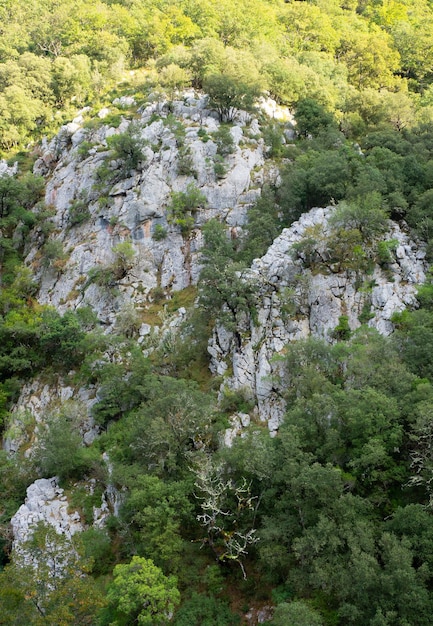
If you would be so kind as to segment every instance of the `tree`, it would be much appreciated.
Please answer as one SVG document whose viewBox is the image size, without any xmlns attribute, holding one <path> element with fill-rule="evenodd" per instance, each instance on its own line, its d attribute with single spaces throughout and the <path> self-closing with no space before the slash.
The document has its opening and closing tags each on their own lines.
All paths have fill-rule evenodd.
<svg viewBox="0 0 433 626">
<path fill-rule="evenodd" d="M 179 480 L 170 482 L 162 480 L 156 476 L 142 475 L 135 477 L 138 472 L 133 472 L 134 476 L 128 477 L 125 482 L 130 489 L 130 493 L 121 511 L 121 519 L 126 520 L 131 534 L 130 540 L 131 548 L 137 551 L 140 555 L 151 559 L 157 565 L 165 568 L 169 567 L 171 571 L 179 571 L 182 567 L 182 553 L 183 545 L 182 532 L 190 525 L 193 518 L 192 505 L 189 498 L 191 486 L 188 482 Z M 129 473 L 127 468 L 123 469 Z"/>
<path fill-rule="evenodd" d="M 236 615 L 232 613 L 228 605 L 224 602 L 214 597 L 210 597 L 203 594 L 199 594 L 194 592 L 191 598 L 185 602 L 182 606 L 176 613 L 174 619 L 173 626 L 239 626 L 240 622 L 240 618 Z"/>
<path fill-rule="evenodd" d="M 216 220 L 210 220 L 203 228 L 205 243 L 203 257 L 203 267 L 199 281 L 199 303 L 207 312 L 221 323 L 229 330 L 235 330 L 237 318 L 243 315 L 255 315 L 256 291 L 252 279 L 241 276 L 246 265 L 234 260 L 235 254 L 234 247 L 227 234 L 223 225 Z"/>
<path fill-rule="evenodd" d="M 115 610 L 116 621 L 111 623 L 122 625 L 136 623 L 141 626 L 148 624 L 152 625 L 168 623 L 170 615 L 180 600 L 180 594 L 176 587 L 176 578 L 172 576 L 165 576 L 161 570 L 151 560 L 140 557 L 134 556 L 129 564 L 118 564 L 113 571 L 113 581 L 106 596 Z"/>
<path fill-rule="evenodd" d="M 148 380 L 146 401 L 127 417 L 127 431 L 124 436 L 132 458 L 136 462 L 146 466 L 155 473 L 170 475 L 178 475 L 185 470 L 194 452 L 210 445 L 212 440 L 212 425 L 211 398 L 199 390 L 194 383 L 166 376 L 162 377 L 153 376 Z"/>
<path fill-rule="evenodd" d="M 294 601 L 289 603 L 282 603 L 277 606 L 274 612 L 273 618 L 271 623 L 275 626 L 286 626 L 290 623 L 290 626 L 322 626 L 323 622 L 318 612 L 316 611 L 303 601 Z"/>
<path fill-rule="evenodd" d="M 258 83 L 242 81 L 228 75 L 220 74 L 215 74 L 206 78 L 204 82 L 204 88 L 209 96 L 209 103 L 211 107 L 216 109 L 219 115 L 220 121 L 230 122 L 234 120 L 237 114 L 238 110 L 253 111 L 255 103 L 261 92 L 261 87 Z"/>
<path fill-rule="evenodd" d="M 314 136 L 330 127 L 336 127 L 336 123 L 332 114 L 327 111 L 322 105 L 312 98 L 304 98 L 297 103 L 295 116 L 296 124 L 296 128 L 299 134 L 304 137 L 310 134 Z"/>
<path fill-rule="evenodd" d="M 192 183 L 189 183 L 186 192 L 172 192 L 170 204 L 167 208 L 169 220 L 180 226 L 182 234 L 188 234 L 194 225 L 194 219 L 193 214 L 198 211 L 200 207 L 205 207 L 207 203 L 207 199 L 203 192 Z"/>
<path fill-rule="evenodd" d="M 63 404 L 62 410 L 46 418 L 46 425 L 44 430 L 40 433 L 38 442 L 35 449 L 35 461 L 44 477 L 58 476 L 61 480 L 73 477 L 80 477 L 96 463 L 98 456 L 94 451 L 84 446 L 79 427 L 87 417 L 78 403 Z"/>
<path fill-rule="evenodd" d="M 237 482 L 227 477 L 226 468 L 222 464 L 216 465 L 209 456 L 203 456 L 196 464 L 194 471 L 196 478 L 195 486 L 198 490 L 201 512 L 196 518 L 206 530 L 207 536 L 203 539 L 203 543 L 209 545 L 216 555 L 219 561 L 234 561 L 240 565 L 244 578 L 247 577 L 242 560 L 248 553 L 248 549 L 260 540 L 255 536 L 256 529 L 252 527 L 258 503 L 257 497 L 252 494 L 250 484 L 243 476 Z"/>
<path fill-rule="evenodd" d="M 388 220 L 386 211 L 381 208 L 382 198 L 376 191 L 361 198 L 348 202 L 344 201 L 340 203 L 337 209 L 331 217 L 330 223 L 333 227 L 349 229 L 352 228 L 358 229 L 364 240 L 369 241 L 385 231 L 388 225 Z"/>
</svg>

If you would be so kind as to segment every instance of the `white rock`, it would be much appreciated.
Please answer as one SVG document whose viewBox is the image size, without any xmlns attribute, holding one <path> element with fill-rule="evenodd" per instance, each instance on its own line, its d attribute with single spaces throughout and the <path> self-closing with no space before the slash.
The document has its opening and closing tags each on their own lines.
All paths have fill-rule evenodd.
<svg viewBox="0 0 433 626">
<path fill-rule="evenodd" d="M 38 522 L 42 522 L 52 526 L 58 534 L 64 534 L 69 538 L 77 532 L 84 530 L 78 512 L 69 513 L 67 500 L 65 499 L 63 490 L 59 487 L 57 477 L 49 479 L 38 479 L 28 487 L 25 502 L 11 519 L 11 523 L 14 539 L 13 545 L 14 549 L 22 549 L 22 544 L 30 539 Z"/>
</svg>

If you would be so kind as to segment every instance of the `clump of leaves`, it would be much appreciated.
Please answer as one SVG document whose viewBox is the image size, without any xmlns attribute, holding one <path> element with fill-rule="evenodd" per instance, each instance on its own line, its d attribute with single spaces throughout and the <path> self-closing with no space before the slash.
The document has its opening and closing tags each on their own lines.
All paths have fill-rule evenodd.
<svg viewBox="0 0 433 626">
<path fill-rule="evenodd" d="M 206 196 L 192 183 L 190 183 L 185 192 L 172 192 L 171 197 L 171 202 L 168 208 L 168 220 L 180 226 L 182 234 L 187 234 L 192 228 L 194 224 L 194 219 L 193 214 L 200 208 L 205 207 L 207 202 Z"/>
</svg>

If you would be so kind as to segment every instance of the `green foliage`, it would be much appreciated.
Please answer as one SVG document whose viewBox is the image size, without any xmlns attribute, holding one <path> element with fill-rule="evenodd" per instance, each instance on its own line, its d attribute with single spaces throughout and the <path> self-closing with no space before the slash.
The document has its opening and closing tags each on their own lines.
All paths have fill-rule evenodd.
<svg viewBox="0 0 433 626">
<path fill-rule="evenodd" d="M 106 531 L 98 528 L 90 527 L 82 532 L 80 536 L 82 543 L 85 558 L 89 560 L 92 564 L 92 573 L 98 575 L 103 575 L 108 573 L 112 568 L 114 556 L 112 543 L 110 538 Z M 101 500 L 101 494 L 99 491 L 99 501 L 95 504 L 99 507 Z M 93 516 L 89 523 L 93 521 Z"/>
<path fill-rule="evenodd" d="M 243 81 L 228 75 L 220 74 L 215 74 L 206 78 L 204 85 L 204 89 L 209 95 L 209 105 L 218 112 L 220 121 L 230 122 L 234 120 L 239 110 L 253 111 L 256 101 L 261 93 L 261 86 L 257 83 Z"/>
<path fill-rule="evenodd" d="M 237 412 L 249 413 L 253 409 L 254 405 L 252 398 L 250 396 L 248 388 L 235 390 L 229 389 L 224 389 L 219 404 L 220 410 L 231 414 Z"/>
<path fill-rule="evenodd" d="M 131 384 L 137 376 L 134 372 L 134 378 L 128 377 L 125 381 L 125 400 L 130 401 L 126 410 L 134 408 L 134 400 L 138 405 L 117 428 L 124 438 L 125 454 L 132 461 L 148 467 L 149 471 L 158 474 L 172 476 L 178 475 L 186 470 L 194 455 L 195 451 L 211 445 L 213 437 L 212 424 L 212 398 L 198 389 L 196 384 L 167 376 L 159 377 L 148 375 L 137 379 L 137 389 Z M 121 401 L 122 386 L 118 384 L 116 398 Z M 96 410 L 100 413 L 101 405 L 96 405 Z"/>
<path fill-rule="evenodd" d="M 136 252 L 132 244 L 128 241 L 118 243 L 111 249 L 114 256 L 113 262 L 105 266 L 92 268 L 88 273 L 88 279 L 86 286 L 92 283 L 96 284 L 100 287 L 109 291 L 115 288 L 118 282 L 125 278 L 133 266 Z"/>
<path fill-rule="evenodd" d="M 179 597 L 164 578 L 159 596 L 159 574 L 147 560 L 115 569 L 109 609 L 97 616 L 103 601 L 87 571 L 109 576 L 113 564 L 136 553 L 170 572 L 181 571 L 188 597 L 172 619 L 173 623 L 236 624 L 224 600 L 240 608 L 247 582 L 239 586 L 239 560 L 257 594 L 266 597 L 281 582 L 286 592 L 275 609 L 274 623 L 362 626 L 428 625 L 431 621 L 432 389 L 433 301 L 430 277 L 418 293 L 419 309 L 394 315 L 395 335 L 387 340 L 365 327 L 351 332 L 346 315 L 340 318 L 331 346 L 315 339 L 290 345 L 272 384 L 287 402 L 288 412 L 276 438 L 256 423 L 229 449 L 220 449 L 216 432 L 225 415 L 214 415 L 214 398 L 181 377 L 193 377 L 209 390 L 206 349 L 210 326 L 215 320 L 233 333 L 234 346 L 243 340 L 239 330 L 254 320 L 257 287 L 243 280 L 252 259 L 262 256 L 279 231 L 312 207 L 336 204 L 329 237 L 312 229 L 294 251 L 312 270 L 354 273 L 360 285 L 376 261 L 385 273 L 393 262 L 396 241 L 381 241 L 390 218 L 407 221 L 414 235 L 426 242 L 429 257 L 433 248 L 432 193 L 433 186 L 431 5 L 427 2 L 272 2 L 264 0 L 198 0 L 129 2 L 15 2 L 0 6 L 0 146 L 4 151 L 34 140 L 75 116 L 74 109 L 102 97 L 124 69 L 147 64 L 142 94 L 152 85 L 172 100 L 187 83 L 208 92 L 210 104 L 226 122 L 235 119 L 240 108 L 250 113 L 263 90 L 295 111 L 298 138 L 285 146 L 280 124 L 259 119 L 269 158 L 281 160 L 281 186 L 265 190 L 249 212 L 245 237 L 232 241 L 221 224 L 211 221 L 206 227 L 198 307 L 175 339 L 171 335 L 149 360 L 133 345 L 141 319 L 135 310 L 119 311 L 115 339 L 103 341 L 103 356 L 85 313 L 60 315 L 35 303 L 36 286 L 21 262 L 31 240 L 41 240 L 41 264 L 60 272 L 67 258 L 58 240 L 49 237 L 55 225 L 42 201 L 44 181 L 32 175 L 0 178 L 0 419 L 8 426 L 10 401 L 18 396 L 24 382 L 43 372 L 66 375 L 73 369 L 98 390 L 93 416 L 107 430 L 99 441 L 113 465 L 112 481 L 124 496 L 120 517 L 111 521 L 108 534 L 91 529 L 83 536 L 87 558 L 78 560 L 63 581 L 13 561 L 0 576 L 1 624 L 121 624 L 166 622 Z M 79 432 L 82 415 L 63 407 L 49 417 L 50 430 L 40 427 L 35 460 L 43 476 L 57 473 L 66 481 L 101 471 L 94 447 L 84 448 Z M 108 204 L 109 186 L 140 169 L 144 146 L 138 124 L 131 122 L 127 131 L 109 138 L 107 159 L 95 176 Z M 0 464 L 2 490 L 1 535 L 7 548 L 8 524 L 35 476 L 28 459 L 2 457 Z M 128 275 L 135 261 L 134 248 L 125 242 L 113 249 L 113 263 L 95 270 L 89 278 L 109 290 Z M 188 234 L 205 199 L 194 185 L 171 198 L 170 220 Z M 215 177 L 224 178 L 233 143 L 228 126 L 211 135 L 200 127 L 198 137 L 218 143 Z M 195 176 L 184 127 L 170 114 L 164 122 L 177 141 L 180 174 Z M 59 563 L 82 550 L 61 544 L 57 556 L 46 535 L 35 539 L 30 549 Z M 226 393 L 220 399 L 220 411 L 249 411 L 249 393 Z M 69 226 L 88 220 L 87 199 L 77 197 L 69 209 Z M 100 488 L 91 496 L 78 487 L 70 502 L 79 502 L 88 522 Z M 110 117 L 89 124 L 89 132 L 107 124 L 117 127 L 130 112 L 113 109 Z M 144 605 L 138 577 L 152 573 L 147 592 L 156 603 Z M 288 288 L 286 311 L 291 318 L 302 305 Z M 197 549 L 200 536 L 220 560 L 210 567 L 209 552 Z M 91 147 L 91 134 L 73 153 L 85 159 Z M 360 322 L 372 317 L 367 286 Z M 212 462 L 209 471 L 199 462 L 203 451 Z M 161 241 L 167 234 L 161 225 L 152 236 Z M 23 419 L 20 427 L 25 435 L 31 424 Z M 161 292 L 167 308 L 176 304 Z"/>
<path fill-rule="evenodd" d="M 40 433 L 35 454 L 35 462 L 39 469 L 42 476 L 47 477 L 58 476 L 62 480 L 69 478 L 81 478 L 93 468 L 98 459 L 96 452 L 83 446 L 82 439 L 79 428 L 83 418 L 76 405 L 65 405 L 60 413 L 47 417 L 45 430 Z"/>
<path fill-rule="evenodd" d="M 272 242 L 278 235 L 281 229 L 281 219 L 279 213 L 274 190 L 266 186 L 262 190 L 261 195 L 254 205 L 248 210 L 247 236 L 242 244 L 242 248 L 240 254 L 242 259 L 249 265 L 254 258 L 260 258 L 266 251 Z"/>
<path fill-rule="evenodd" d="M 152 561 L 135 555 L 129 564 L 117 564 L 113 572 L 114 578 L 107 595 L 110 602 L 115 608 L 116 623 L 123 624 L 135 622 L 140 625 L 149 624 L 162 624 L 166 623 L 175 606 L 179 603 L 180 595 L 176 587 L 176 579 L 172 576 L 166 577 L 160 569 L 154 565 Z"/>
<path fill-rule="evenodd" d="M 328 129 L 336 126 L 333 116 L 321 105 L 316 101 L 310 98 L 306 98 L 297 102 L 295 118 L 296 122 L 296 131 L 302 136 L 312 135 L 315 136 Z"/>
<path fill-rule="evenodd" d="M 71 540 L 62 535 L 57 534 L 53 527 L 40 525 L 35 530 L 34 534 L 24 545 L 26 561 L 23 554 L 16 554 L 13 559 L 0 574 L 0 600 L 2 607 L 0 624 L 22 626 L 29 623 L 38 626 L 46 623 L 71 625 L 95 623 L 99 612 L 106 603 L 105 598 L 92 577 L 88 575 L 89 563 L 82 553 L 82 546 L 77 539 Z M 53 577 L 53 571 L 62 573 Z"/>
<path fill-rule="evenodd" d="M 282 126 L 277 122 L 272 122 L 263 127 L 262 133 L 265 144 L 267 147 L 267 152 L 266 154 L 268 158 L 279 158 L 285 155 L 285 143 Z"/>
<path fill-rule="evenodd" d="M 190 147 L 183 146 L 179 149 L 178 156 L 177 165 L 178 173 L 185 176 L 191 175 L 197 177 L 197 173 L 195 168 L 193 159 Z"/>
<path fill-rule="evenodd" d="M 369 240 L 384 232 L 387 226 L 387 215 L 385 211 L 381 209 L 381 196 L 375 192 L 364 197 L 351 202 L 341 202 L 331 219 L 331 225 L 346 228 L 356 228 L 365 240 Z"/>
<path fill-rule="evenodd" d="M 217 179 L 224 179 L 227 173 L 227 168 L 224 162 L 224 158 L 217 154 L 215 157 L 214 162 L 214 172 Z"/>
<path fill-rule="evenodd" d="M 155 226 L 153 230 L 152 236 L 155 241 L 163 241 L 167 236 L 167 229 L 163 226 L 160 224 L 155 224 Z"/>
<path fill-rule="evenodd" d="M 191 182 L 185 192 L 171 192 L 171 202 L 167 208 L 169 220 L 179 226 L 183 234 L 187 234 L 194 226 L 194 218 L 193 214 L 201 208 L 205 207 L 207 202 L 206 196 Z"/>
<path fill-rule="evenodd" d="M 174 626 L 235 626 L 239 624 L 240 620 L 238 616 L 232 613 L 226 603 L 214 597 L 210 597 L 203 594 L 193 593 L 192 597 L 184 603 L 176 613 L 173 622 Z"/>
<path fill-rule="evenodd" d="M 378 261 L 380 265 L 385 266 L 393 262 L 394 258 L 394 254 L 398 245 L 398 240 L 394 239 L 393 240 L 383 241 L 379 242 L 377 246 L 377 255 Z"/>
<path fill-rule="evenodd" d="M 129 355 L 123 356 L 122 362 L 107 362 L 101 361 L 95 364 L 92 371 L 92 377 L 99 383 L 98 400 L 92 407 L 92 413 L 97 423 L 104 425 L 111 420 L 117 420 L 125 413 L 138 406 L 149 396 L 147 387 L 150 370 L 150 364 L 140 351 L 134 350 Z"/>
<path fill-rule="evenodd" d="M 338 325 L 334 328 L 333 335 L 336 338 L 340 340 L 345 340 L 350 339 L 351 331 L 348 320 L 348 316 L 344 315 L 339 317 L 339 321 Z"/>
<path fill-rule="evenodd" d="M 125 132 L 112 135 L 107 138 L 107 143 L 109 150 L 109 154 L 107 158 L 117 163 L 115 167 L 105 161 L 100 165 L 95 174 L 95 182 L 94 186 L 96 190 L 103 190 L 125 178 L 130 177 L 134 171 L 145 158 L 143 150 L 145 143 L 140 134 L 140 127 L 132 121 Z"/>
<path fill-rule="evenodd" d="M 61 271 L 67 259 L 67 255 L 64 250 L 62 242 L 58 240 L 54 239 L 47 240 L 42 249 L 42 259 L 41 263 L 43 267 L 47 269 L 52 268 L 57 271 Z"/>
<path fill-rule="evenodd" d="M 291 626 L 323 626 L 323 621 L 319 613 L 302 601 L 294 601 L 289 603 L 282 603 L 277 606 L 274 612 L 273 618 L 271 623 L 277 626 L 286 626 L 287 624 L 291 624 Z"/>
<path fill-rule="evenodd" d="M 229 155 L 234 151 L 235 147 L 234 140 L 232 135 L 230 131 L 230 127 L 226 125 L 221 124 L 218 129 L 211 134 L 212 140 L 216 143 L 217 147 L 217 152 L 221 157 L 225 157 Z"/>
<path fill-rule="evenodd" d="M 131 534 L 129 539 L 131 543 L 130 548 L 137 550 L 139 554 L 151 559 L 158 565 L 173 572 L 179 571 L 182 567 L 183 540 L 182 535 L 191 523 L 192 517 L 192 506 L 189 498 L 191 487 L 190 483 L 181 481 L 171 482 L 164 481 L 156 476 L 143 475 L 136 479 L 129 479 L 131 491 L 121 512 L 121 519 L 127 523 Z"/>
<path fill-rule="evenodd" d="M 228 238 L 224 226 L 216 220 L 210 220 L 203 228 L 205 240 L 205 252 L 203 258 L 203 266 L 199 282 L 199 305 L 211 316 L 219 321 L 229 330 L 235 330 L 238 317 L 244 314 L 254 316 L 255 312 L 255 290 L 251 280 L 243 280 L 242 271 L 245 267 L 243 263 L 234 261 L 235 257 L 233 243 Z"/>
<path fill-rule="evenodd" d="M 71 203 L 68 209 L 68 216 L 69 222 L 71 226 L 79 225 L 89 220 L 91 216 L 88 206 L 88 202 L 85 196 L 81 196 L 76 200 Z"/>
</svg>

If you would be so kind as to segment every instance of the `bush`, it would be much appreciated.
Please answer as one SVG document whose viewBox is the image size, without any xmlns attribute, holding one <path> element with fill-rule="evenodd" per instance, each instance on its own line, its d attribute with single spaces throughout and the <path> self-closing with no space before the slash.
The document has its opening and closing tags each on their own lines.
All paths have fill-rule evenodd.
<svg viewBox="0 0 433 626">
<path fill-rule="evenodd" d="M 67 259 L 67 255 L 64 251 L 62 242 L 58 240 L 48 240 L 44 245 L 42 249 L 42 254 L 43 254 L 41 263 L 44 268 L 52 267 L 57 270 L 61 270 L 65 263 Z"/>
<path fill-rule="evenodd" d="M 188 176 L 191 175 L 195 177 L 197 176 L 197 172 L 194 166 L 194 162 L 192 156 L 190 147 L 183 146 L 179 149 L 178 156 L 177 167 L 179 175 L 184 175 Z"/>
<path fill-rule="evenodd" d="M 204 207 L 207 201 L 206 197 L 194 184 L 190 183 L 187 188 L 187 192 L 172 192 L 171 197 L 171 203 L 168 208 L 168 217 L 170 221 L 180 226 L 182 234 L 186 234 L 190 231 L 194 224 L 194 219 L 191 214 L 197 211 L 200 207 Z"/>
<path fill-rule="evenodd" d="M 186 601 L 176 614 L 173 621 L 173 626 L 238 626 L 240 623 L 240 618 L 231 612 L 229 606 L 220 600 L 203 594 L 194 593 L 190 599 Z"/>
<path fill-rule="evenodd" d="M 204 80 L 204 89 L 209 95 L 209 104 L 217 111 L 221 121 L 232 122 L 235 118 L 238 110 L 253 111 L 255 102 L 261 94 L 261 86 L 253 79 L 248 81 L 243 81 L 231 76 L 220 74 L 213 74 Z"/>
<path fill-rule="evenodd" d="M 227 172 L 227 168 L 224 162 L 224 158 L 217 154 L 215 157 L 214 166 L 214 172 L 217 179 L 222 179 L 226 176 Z"/>
<path fill-rule="evenodd" d="M 115 169 L 111 167 L 105 162 L 97 169 L 95 175 L 96 179 L 95 188 L 102 191 L 107 185 L 113 185 L 121 180 L 130 176 L 132 171 L 136 169 L 145 158 L 143 151 L 146 142 L 141 138 L 139 126 L 131 122 L 126 131 L 122 133 L 108 137 L 107 144 L 110 151 L 108 158 L 115 161 L 120 162 Z"/>
<path fill-rule="evenodd" d="M 230 131 L 230 127 L 226 125 L 221 124 L 216 132 L 211 133 L 212 140 L 216 143 L 217 147 L 217 152 L 220 156 L 225 157 L 234 152 L 235 146 L 234 140 L 232 135 Z"/>
<path fill-rule="evenodd" d="M 91 215 L 88 206 L 88 202 L 82 197 L 72 202 L 68 209 L 68 216 L 69 222 L 71 226 L 79 225 L 85 222 L 89 219 Z"/>
<path fill-rule="evenodd" d="M 331 127 L 336 127 L 336 123 L 333 116 L 319 103 L 314 100 L 309 98 L 305 98 L 297 103 L 295 117 L 297 130 L 300 135 L 305 137 L 311 134 L 311 135 L 315 136 L 328 129 Z"/>
<path fill-rule="evenodd" d="M 339 204 L 337 209 L 330 219 L 331 226 L 347 229 L 358 229 L 365 241 L 369 241 L 385 231 L 388 225 L 388 216 L 385 210 L 381 208 L 382 198 L 377 192 L 373 192 L 363 197 L 359 197 L 349 202 L 343 201 Z"/>
<path fill-rule="evenodd" d="M 48 418 L 46 429 L 40 435 L 35 454 L 35 461 L 40 470 L 42 476 L 48 478 L 57 475 L 62 481 L 69 478 L 80 479 L 93 468 L 98 459 L 97 451 L 84 447 L 79 429 L 79 425 L 82 418 L 75 405 L 70 405 L 61 412 Z"/>
<path fill-rule="evenodd" d="M 323 622 L 319 613 L 303 601 L 295 601 L 288 603 L 283 603 L 278 605 L 275 610 L 273 619 L 271 623 L 275 626 L 286 626 L 290 623 L 290 626 L 322 626 Z"/>
<path fill-rule="evenodd" d="M 163 225 L 157 224 L 156 224 L 153 231 L 152 236 L 152 237 L 155 241 L 159 241 L 164 240 L 167 236 L 167 229 L 162 226 Z"/>
</svg>

